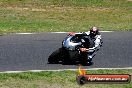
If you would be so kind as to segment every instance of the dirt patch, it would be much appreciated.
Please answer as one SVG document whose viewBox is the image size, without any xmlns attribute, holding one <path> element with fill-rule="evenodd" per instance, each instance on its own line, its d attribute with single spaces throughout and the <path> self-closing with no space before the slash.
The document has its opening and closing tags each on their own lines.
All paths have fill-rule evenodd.
<svg viewBox="0 0 132 88">
<path fill-rule="evenodd" d="M 51 11 L 59 11 L 63 12 L 72 11 L 76 11 L 74 12 L 79 11 L 111 11 L 111 9 L 109 8 L 101 8 L 87 7 L 61 7 L 57 6 L 59 7 L 55 6 L 47 6 L 44 8 L 37 8 L 23 7 L 19 7 L 15 6 L 17 7 L 5 7 L 6 9 L 11 10 L 25 11 L 34 11 L 38 12 Z"/>
<path fill-rule="evenodd" d="M 7 9 L 12 10 L 17 10 L 21 11 L 25 10 L 36 11 L 46 11 L 46 9 L 42 9 L 32 8 L 22 7 L 24 8 L 18 7 L 6 7 Z"/>
</svg>

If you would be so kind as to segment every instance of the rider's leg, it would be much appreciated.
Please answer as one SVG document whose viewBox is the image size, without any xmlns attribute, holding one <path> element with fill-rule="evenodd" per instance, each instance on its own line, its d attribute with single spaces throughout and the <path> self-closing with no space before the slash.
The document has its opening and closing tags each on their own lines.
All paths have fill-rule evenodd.
<svg viewBox="0 0 132 88">
<path fill-rule="evenodd" d="M 95 51 L 94 50 L 89 52 L 88 52 L 87 56 L 87 60 L 90 61 L 92 61 L 93 56 L 95 55 Z"/>
</svg>

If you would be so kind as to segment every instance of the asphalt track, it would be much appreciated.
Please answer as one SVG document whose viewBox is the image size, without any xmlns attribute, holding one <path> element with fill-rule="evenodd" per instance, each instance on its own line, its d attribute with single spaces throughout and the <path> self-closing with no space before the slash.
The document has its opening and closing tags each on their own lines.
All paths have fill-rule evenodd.
<svg viewBox="0 0 132 88">
<path fill-rule="evenodd" d="M 49 70 L 68 69 L 76 69 L 79 67 L 78 66 L 73 64 L 69 65 L 55 64 L 47 64 L 47 59 L 50 54 L 55 50 L 61 46 L 61 43 L 64 38 L 67 35 L 64 33 L 38 33 L 34 34 L 26 34 L 28 35 L 20 34 L 11 34 L 0 36 L 0 71 L 17 71 L 36 70 Z M 93 59 L 94 64 L 90 66 L 83 67 L 88 69 L 91 68 L 117 68 L 132 67 L 132 32 L 109 32 L 107 33 L 100 33 L 102 34 L 103 42 L 104 42 L 103 45 L 96 55 Z"/>
</svg>

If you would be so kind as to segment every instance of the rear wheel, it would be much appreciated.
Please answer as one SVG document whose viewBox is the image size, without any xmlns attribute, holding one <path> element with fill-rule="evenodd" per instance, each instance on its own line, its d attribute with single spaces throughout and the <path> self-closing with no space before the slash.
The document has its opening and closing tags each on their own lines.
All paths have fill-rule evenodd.
<svg viewBox="0 0 132 88">
<path fill-rule="evenodd" d="M 87 63 L 87 54 L 85 53 L 81 53 L 80 62 L 83 66 L 84 65 Z"/>
<path fill-rule="evenodd" d="M 88 65 L 88 63 L 87 58 L 82 58 L 81 63 L 83 65 Z"/>
<path fill-rule="evenodd" d="M 64 53 L 62 59 L 62 64 L 65 65 L 69 64 L 69 59 L 70 61 L 69 56 L 69 55 L 67 51 L 65 53 L 63 52 Z"/>
<path fill-rule="evenodd" d="M 81 57 L 80 61 L 82 65 L 91 65 L 92 61 L 93 60 L 89 58 L 89 60 L 87 54 L 85 53 L 83 53 Z"/>
<path fill-rule="evenodd" d="M 59 49 L 55 51 L 50 55 L 48 59 L 48 63 L 52 64 L 55 63 L 59 63 L 60 59 L 61 59 L 62 49 L 63 48 L 59 48 Z"/>
</svg>

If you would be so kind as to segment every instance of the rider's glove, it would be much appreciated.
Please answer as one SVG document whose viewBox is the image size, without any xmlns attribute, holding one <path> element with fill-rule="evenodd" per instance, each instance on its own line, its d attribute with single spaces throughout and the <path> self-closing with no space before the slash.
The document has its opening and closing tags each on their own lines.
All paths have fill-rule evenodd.
<svg viewBox="0 0 132 88">
<path fill-rule="evenodd" d="M 94 47 L 93 48 L 89 48 L 89 52 L 93 52 L 97 49 Z"/>
</svg>

